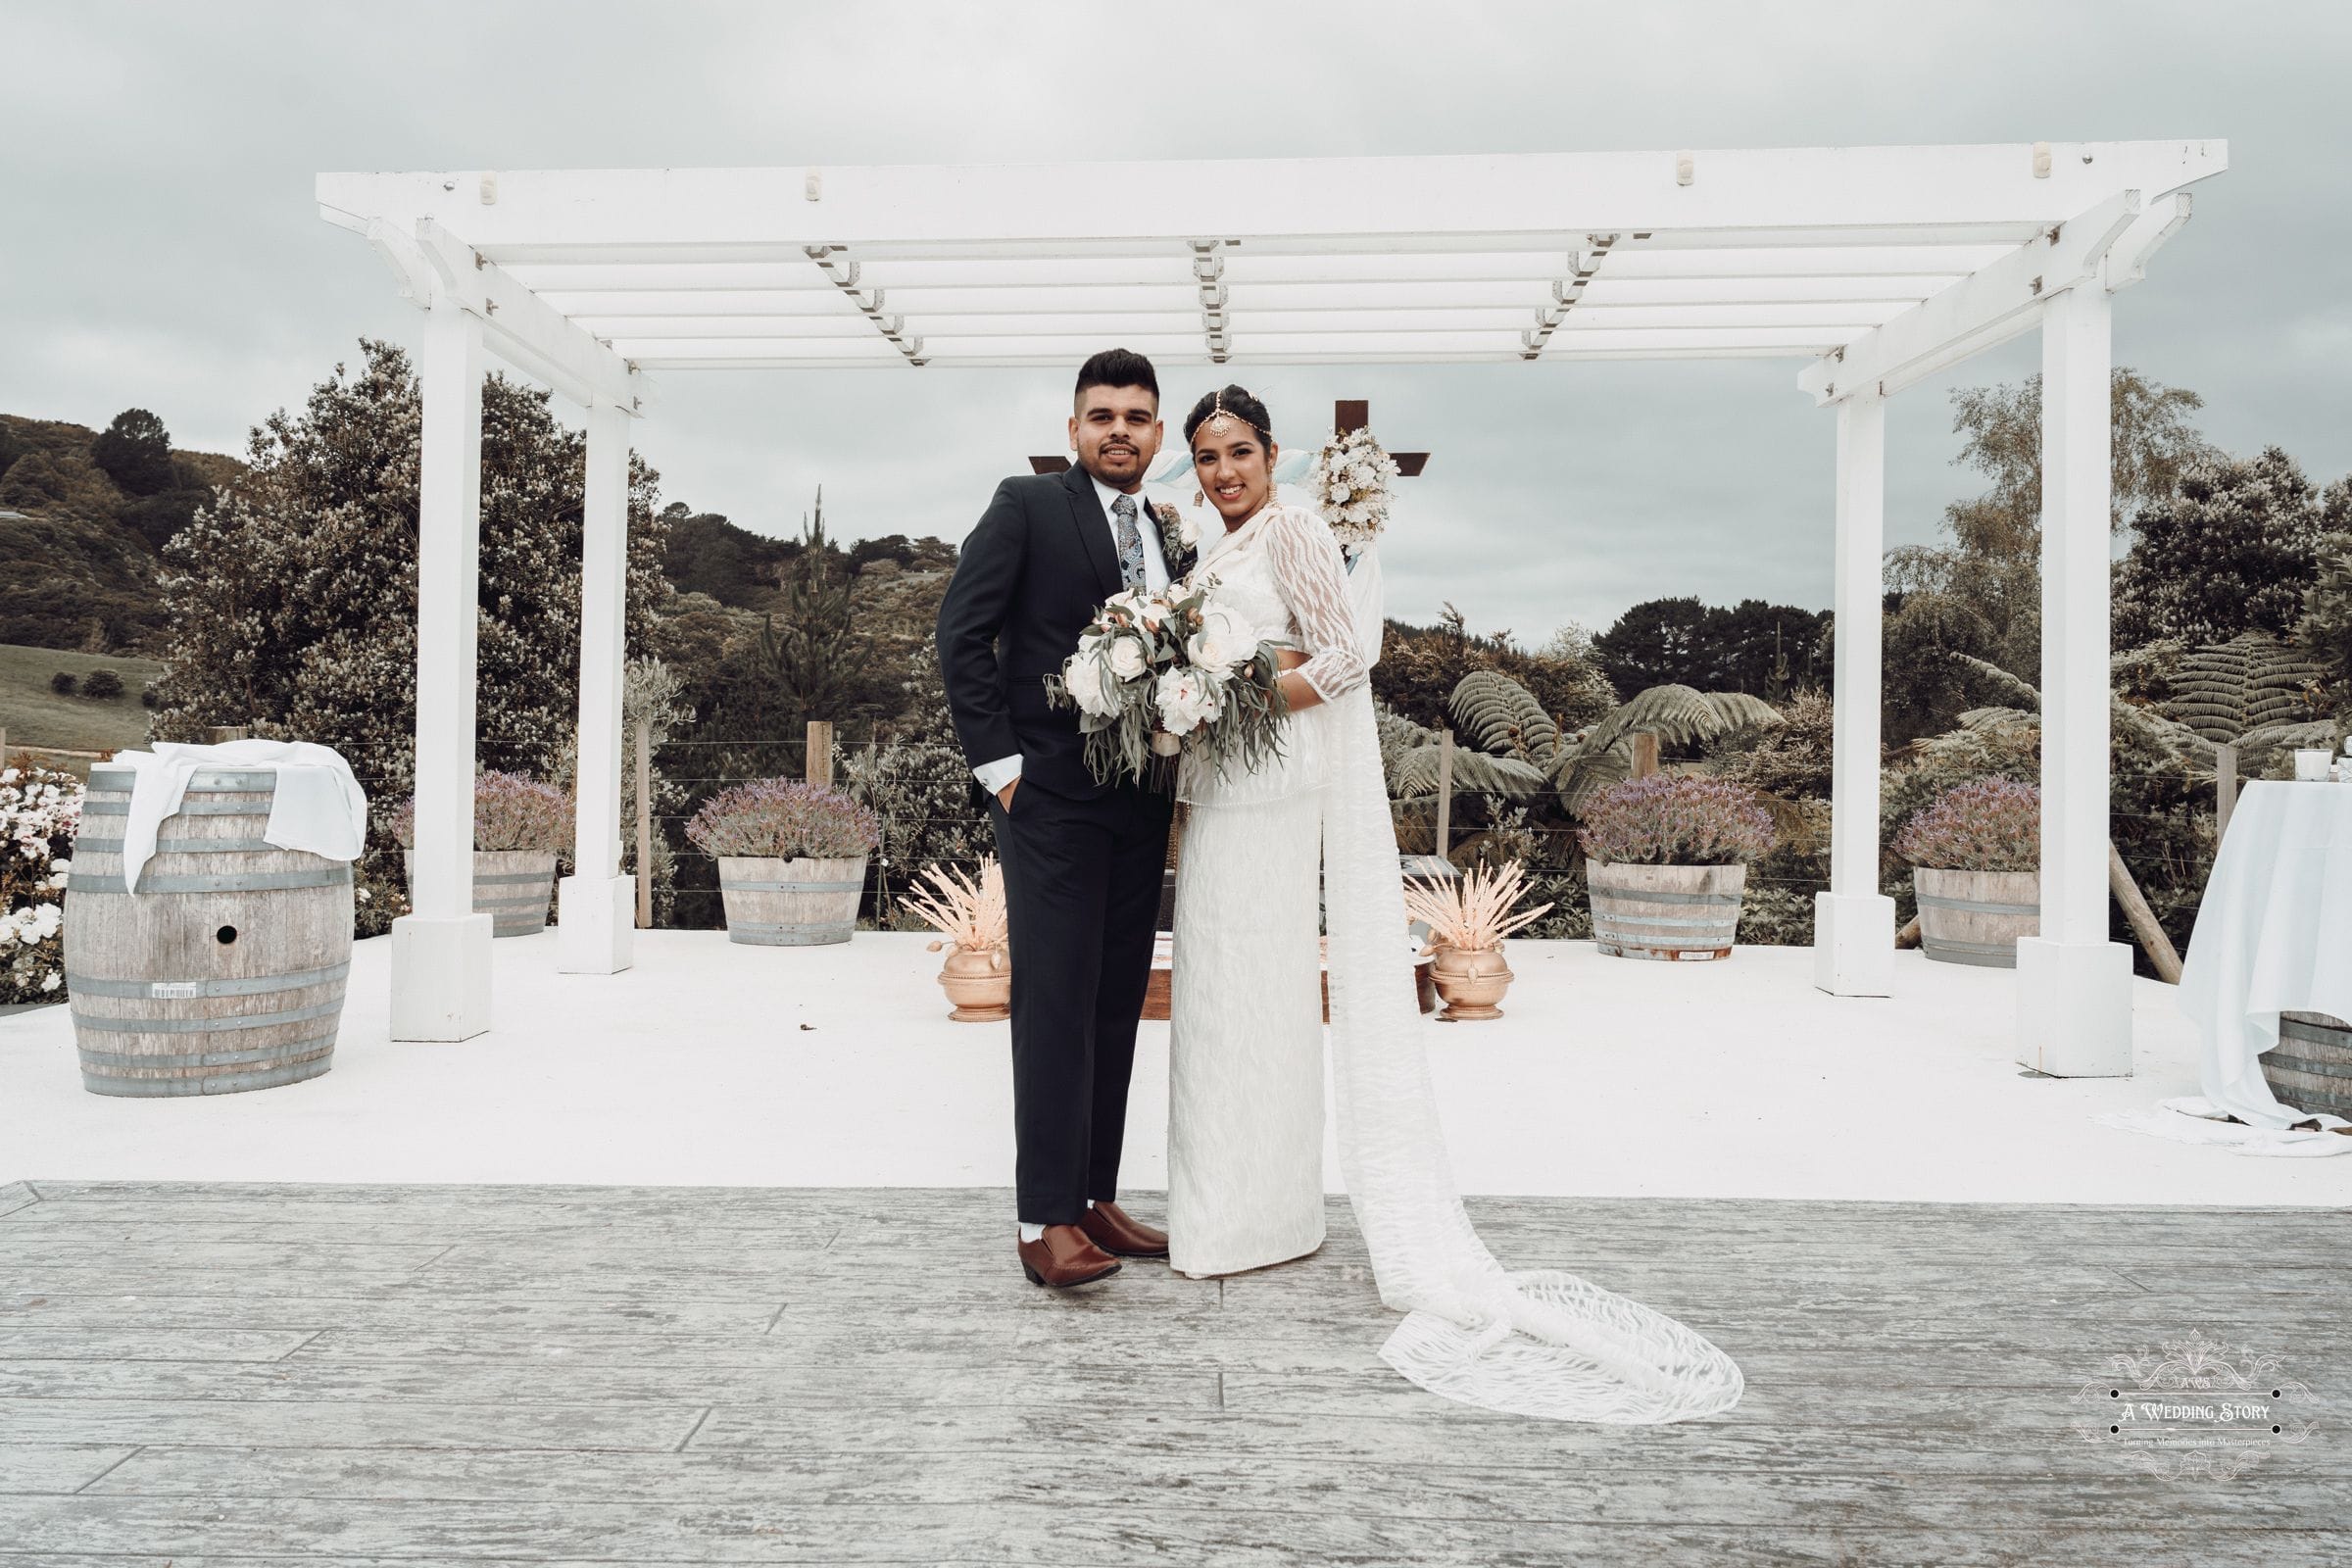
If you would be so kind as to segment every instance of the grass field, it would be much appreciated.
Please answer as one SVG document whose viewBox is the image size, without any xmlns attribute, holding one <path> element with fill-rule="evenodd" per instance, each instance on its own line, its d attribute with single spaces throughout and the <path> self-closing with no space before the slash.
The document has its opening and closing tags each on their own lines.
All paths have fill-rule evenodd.
<svg viewBox="0 0 2352 1568">
<path fill-rule="evenodd" d="M 112 751 L 145 744 L 149 714 L 139 702 L 140 691 L 163 667 L 156 662 L 120 655 L 101 656 L 0 643 L 0 721 L 9 751 L 29 747 L 84 751 Z M 121 678 L 124 689 L 121 697 L 103 701 L 54 695 L 49 686 L 54 671 L 65 670 L 80 678 L 99 668 L 113 669 Z"/>
</svg>

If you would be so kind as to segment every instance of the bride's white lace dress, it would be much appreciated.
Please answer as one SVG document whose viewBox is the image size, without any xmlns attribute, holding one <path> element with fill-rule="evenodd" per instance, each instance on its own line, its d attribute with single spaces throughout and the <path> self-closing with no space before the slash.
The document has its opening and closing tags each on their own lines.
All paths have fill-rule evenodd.
<svg viewBox="0 0 2352 1568">
<path fill-rule="evenodd" d="M 1404 934 L 1407 922 L 1367 679 L 1380 628 L 1378 605 L 1351 607 L 1346 565 L 1327 526 L 1303 509 L 1272 506 L 1204 549 L 1194 578 L 1212 575 L 1258 635 L 1304 649 L 1303 674 L 1326 701 L 1286 720 L 1283 757 L 1253 771 L 1221 777 L 1187 753 L 1178 792 L 1192 807 L 1179 858 L 1170 1045 L 1169 1218 L 1172 1267 L 1191 1274 L 1225 1274 L 1303 1255 L 1322 1243 L 1322 1043 L 1318 976 L 1317 903 L 1328 944 L 1332 1066 L 1343 1174 L 1385 1304 L 1408 1314 L 1384 1347 L 1383 1357 L 1416 1385 L 1471 1403 L 1532 1416 L 1629 1423 L 1670 1421 L 1731 1408 L 1743 1387 L 1737 1365 L 1703 1338 L 1674 1320 L 1565 1272 L 1506 1273 L 1475 1236 L 1453 1184 L 1429 1074 Z"/>
</svg>

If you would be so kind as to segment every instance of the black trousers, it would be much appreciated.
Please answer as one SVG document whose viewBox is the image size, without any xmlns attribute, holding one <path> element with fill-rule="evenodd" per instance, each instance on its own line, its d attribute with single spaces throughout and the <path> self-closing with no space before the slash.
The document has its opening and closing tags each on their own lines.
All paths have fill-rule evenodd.
<svg viewBox="0 0 2352 1568">
<path fill-rule="evenodd" d="M 1148 984 L 1172 808 L 1170 797 L 1126 785 L 1087 801 L 1055 795 L 1023 777 L 1008 812 L 992 798 L 989 808 L 1004 877 L 1010 924 L 1011 1018 L 1018 1220 L 1035 1224 L 1074 1224 L 1090 1200 L 1114 1200 L 1139 1016 Z"/>
</svg>

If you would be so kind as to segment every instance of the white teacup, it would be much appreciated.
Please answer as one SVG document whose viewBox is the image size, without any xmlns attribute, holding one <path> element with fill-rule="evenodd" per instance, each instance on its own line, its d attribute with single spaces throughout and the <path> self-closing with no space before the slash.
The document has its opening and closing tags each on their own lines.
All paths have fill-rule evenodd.
<svg viewBox="0 0 2352 1568">
<path fill-rule="evenodd" d="M 2327 781 L 2332 755 L 2329 750 L 2323 748 L 2298 748 L 2295 753 L 2295 776 L 2300 781 Z"/>
</svg>

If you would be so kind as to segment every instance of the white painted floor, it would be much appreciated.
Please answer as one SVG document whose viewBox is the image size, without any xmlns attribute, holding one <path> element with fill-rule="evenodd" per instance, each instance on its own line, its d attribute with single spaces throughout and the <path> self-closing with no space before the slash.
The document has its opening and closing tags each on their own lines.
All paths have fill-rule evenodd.
<svg viewBox="0 0 2352 1568">
<path fill-rule="evenodd" d="M 638 932 L 636 968 L 611 978 L 556 974 L 554 933 L 496 943 L 496 1028 L 463 1045 L 394 1044 L 387 1038 L 389 941 L 359 943 L 335 1068 L 305 1084 L 205 1100 L 109 1100 L 81 1090 L 66 1007 L 0 1018 L 0 1178 L 887 1186 L 1008 1186 L 1011 1166 L 1007 1026 L 950 1023 L 921 936 L 861 933 L 848 946 L 795 950 L 731 946 L 718 933 Z M 1517 942 L 1508 951 L 1518 977 L 1498 1022 L 1426 1025 L 1458 1178 L 1468 1193 L 2217 1204 L 2352 1204 L 2352 1159 L 2259 1159 L 2100 1127 L 2092 1114 L 2196 1092 L 2191 1032 L 2163 985 L 2136 982 L 2137 1075 L 2125 1081 L 2029 1079 L 2011 1059 L 2012 976 L 1899 956 L 1896 998 L 1839 1001 L 1813 990 L 1809 950 L 1740 948 L 1729 961 L 1677 966 L 1601 957 L 1589 943 Z M 1145 1024 L 1136 1072 L 1125 1183 L 1140 1190 L 1164 1186 L 1166 1025 Z"/>
</svg>

